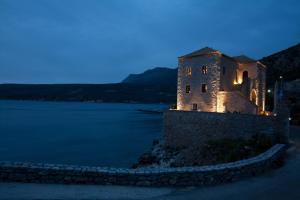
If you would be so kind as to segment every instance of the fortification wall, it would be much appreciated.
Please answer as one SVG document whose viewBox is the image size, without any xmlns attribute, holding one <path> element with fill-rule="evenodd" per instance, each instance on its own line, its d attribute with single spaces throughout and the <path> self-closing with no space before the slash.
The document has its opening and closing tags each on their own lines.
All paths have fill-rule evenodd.
<svg viewBox="0 0 300 200">
<path fill-rule="evenodd" d="M 268 134 L 271 138 L 275 137 L 274 125 L 276 121 L 274 116 L 264 116 L 247 114 L 227 113 L 198 112 L 196 111 L 185 111 L 172 110 L 164 112 L 164 134 L 165 144 L 170 147 L 175 148 L 187 147 L 193 145 L 199 147 L 208 140 L 213 140 L 225 138 L 242 138 L 247 139 L 251 138 L 254 134 L 261 133 Z"/>
<path fill-rule="evenodd" d="M 230 163 L 209 166 L 193 167 L 171 168 L 133 169 L 107 168 L 101 167 L 91 167 L 64 165 L 37 164 L 27 163 L 0 162 L 0 181 L 17 182 L 50 183 L 77 184 L 107 184 L 126 185 L 149 186 L 181 186 L 204 185 L 211 185 L 238 180 L 242 178 L 256 175 L 261 173 L 280 164 L 284 154 L 286 145 L 282 144 L 277 144 L 267 151 L 255 157 L 248 159 Z"/>
</svg>

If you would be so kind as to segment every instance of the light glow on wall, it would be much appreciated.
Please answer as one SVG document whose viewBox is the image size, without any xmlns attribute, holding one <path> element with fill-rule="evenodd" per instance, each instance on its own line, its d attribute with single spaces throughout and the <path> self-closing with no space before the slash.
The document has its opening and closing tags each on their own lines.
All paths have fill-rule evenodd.
<svg viewBox="0 0 300 200">
<path fill-rule="evenodd" d="M 226 104 L 225 106 L 226 99 L 226 95 L 219 93 L 217 96 L 217 112 L 221 112 L 222 113 L 226 112 Z"/>
<path fill-rule="evenodd" d="M 243 80 L 242 76 L 242 72 L 238 70 L 237 70 L 235 74 L 235 80 L 233 82 L 234 85 L 237 85 L 242 84 Z"/>
<path fill-rule="evenodd" d="M 184 101 L 182 88 L 183 87 L 182 84 L 182 79 L 183 71 L 182 62 L 184 61 L 183 59 L 179 59 L 178 74 L 178 78 L 177 95 L 177 110 L 183 110 L 183 99 Z"/>
<path fill-rule="evenodd" d="M 234 80 L 233 84 L 236 85 L 240 85 L 242 83 L 237 82 L 239 81 Z"/>
<path fill-rule="evenodd" d="M 257 94 L 258 92 L 254 89 L 253 88 L 250 94 L 250 101 L 254 103 L 256 105 L 258 105 L 258 98 Z"/>
</svg>

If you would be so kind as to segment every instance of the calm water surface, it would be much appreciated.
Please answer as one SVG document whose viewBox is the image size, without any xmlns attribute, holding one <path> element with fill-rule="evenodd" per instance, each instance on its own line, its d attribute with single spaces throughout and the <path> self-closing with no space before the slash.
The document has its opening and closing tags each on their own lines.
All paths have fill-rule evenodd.
<svg viewBox="0 0 300 200">
<path fill-rule="evenodd" d="M 135 110 L 138 109 L 146 109 L 163 108 L 167 106 L 163 105 L 125 104 L 110 104 L 55 102 L 13 101 L 0 101 L 0 160 L 21 161 L 39 162 L 104 166 L 127 167 L 136 162 L 140 154 L 150 149 L 153 139 L 161 138 L 162 122 L 162 115 L 158 114 L 147 114 Z"/>
</svg>

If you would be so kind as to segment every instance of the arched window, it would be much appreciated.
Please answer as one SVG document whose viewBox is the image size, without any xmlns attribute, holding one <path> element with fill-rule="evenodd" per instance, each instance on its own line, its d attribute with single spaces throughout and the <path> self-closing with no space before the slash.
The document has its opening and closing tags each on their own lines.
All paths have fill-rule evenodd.
<svg viewBox="0 0 300 200">
<path fill-rule="evenodd" d="M 186 69 L 186 76 L 191 76 L 192 70 L 191 72 L 191 67 L 187 66 Z"/>
<path fill-rule="evenodd" d="M 206 66 L 202 66 L 202 74 L 207 74 L 208 71 L 208 67 Z"/>
</svg>

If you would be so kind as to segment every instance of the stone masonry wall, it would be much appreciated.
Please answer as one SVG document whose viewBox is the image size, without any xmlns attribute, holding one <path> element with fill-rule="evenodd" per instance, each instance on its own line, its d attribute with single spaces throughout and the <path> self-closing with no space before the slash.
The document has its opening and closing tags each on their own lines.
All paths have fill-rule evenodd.
<svg viewBox="0 0 300 200">
<path fill-rule="evenodd" d="M 284 156 L 286 145 L 282 144 L 275 145 L 267 151 L 255 157 L 248 159 L 235 162 L 210 166 L 171 168 L 133 169 L 110 168 L 98 167 L 91 167 L 64 165 L 39 164 L 4 162 L 0 162 L 0 181 L 17 182 L 48 183 L 77 184 L 94 184 L 111 185 L 109 184 L 124 185 L 151 186 L 181 186 L 204 185 L 213 185 L 222 183 L 235 181 L 245 177 L 254 176 L 279 165 Z"/>
<path fill-rule="evenodd" d="M 264 116 L 247 114 L 227 113 L 198 112 L 196 111 L 187 111 L 169 110 L 164 113 L 164 136 L 165 144 L 170 147 L 175 148 L 187 147 L 193 145 L 200 147 L 205 141 L 226 138 L 239 138 L 250 139 L 254 134 L 261 133 L 267 133 L 270 137 L 274 137 L 275 131 L 274 133 L 275 116 Z"/>
<path fill-rule="evenodd" d="M 222 91 L 218 92 L 218 102 L 217 111 L 220 112 L 236 112 L 252 114 L 256 114 L 257 111 L 255 110 L 257 109 L 256 105 L 247 99 L 241 92 L 237 91 L 233 91 L 229 92 L 225 91 Z"/>
<path fill-rule="evenodd" d="M 266 68 L 260 64 L 258 64 L 258 74 L 257 78 L 258 82 L 258 101 L 259 111 L 265 111 L 266 91 Z"/>
<path fill-rule="evenodd" d="M 217 93 L 220 87 L 220 56 L 216 55 L 204 55 L 199 57 L 187 58 L 179 58 L 178 73 L 177 101 L 177 108 L 181 110 L 192 110 L 192 105 L 197 103 L 198 110 L 205 111 L 215 112 L 217 104 Z M 207 84 L 207 92 L 203 93 L 202 90 L 202 84 Z M 202 74 L 202 67 L 207 65 L 207 74 Z M 191 69 L 191 75 L 187 75 L 186 71 L 189 66 Z M 186 93 L 186 86 L 190 84 L 190 93 Z"/>
</svg>

